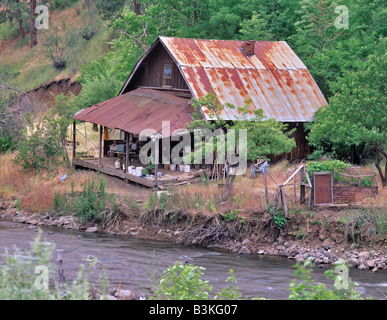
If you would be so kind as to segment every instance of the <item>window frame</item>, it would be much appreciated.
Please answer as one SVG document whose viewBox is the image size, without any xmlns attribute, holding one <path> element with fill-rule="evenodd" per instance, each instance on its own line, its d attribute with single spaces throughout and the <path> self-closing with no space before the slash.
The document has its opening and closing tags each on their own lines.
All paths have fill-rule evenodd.
<svg viewBox="0 0 387 320">
<path fill-rule="evenodd" d="M 165 87 L 172 87 L 173 73 L 173 62 L 169 61 L 165 61 L 164 63 L 163 61 L 162 78 L 162 86 Z M 166 70 L 166 65 L 170 65 L 170 67 L 171 73 L 169 77 L 166 77 L 165 68 Z M 167 81 L 171 82 L 169 83 L 171 84 L 166 84 Z"/>
</svg>

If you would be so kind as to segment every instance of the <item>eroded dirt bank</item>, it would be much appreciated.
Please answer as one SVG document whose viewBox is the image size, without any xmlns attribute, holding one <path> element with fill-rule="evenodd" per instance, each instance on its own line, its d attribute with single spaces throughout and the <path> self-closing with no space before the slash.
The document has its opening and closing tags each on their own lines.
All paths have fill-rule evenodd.
<svg viewBox="0 0 387 320">
<path fill-rule="evenodd" d="M 0 218 L 16 222 L 30 224 L 29 228 L 35 228 L 45 225 L 55 226 L 70 229 L 83 230 L 87 232 L 104 232 L 142 238 L 168 241 L 172 243 L 205 247 L 214 247 L 242 254 L 275 255 L 298 261 L 303 261 L 310 257 L 314 259 L 315 264 L 323 268 L 341 259 L 347 262 L 350 266 L 374 272 L 386 272 L 387 268 L 387 234 L 378 234 L 371 224 L 358 225 L 348 209 L 343 213 L 339 211 L 323 210 L 306 213 L 298 212 L 292 213 L 281 230 L 276 225 L 270 215 L 264 212 L 246 212 L 239 218 L 234 219 L 221 215 L 205 215 L 179 211 L 164 211 L 157 208 L 150 210 L 145 210 L 141 202 L 123 205 L 120 219 L 108 225 L 96 224 L 81 224 L 74 216 L 57 216 L 50 213 L 35 215 L 16 209 L 12 205 L 4 203 L 0 206 Z"/>
</svg>

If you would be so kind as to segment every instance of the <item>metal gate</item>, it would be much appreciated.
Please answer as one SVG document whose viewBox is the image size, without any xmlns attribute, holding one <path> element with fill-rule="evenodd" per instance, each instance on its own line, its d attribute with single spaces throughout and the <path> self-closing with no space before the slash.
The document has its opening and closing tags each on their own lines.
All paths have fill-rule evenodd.
<svg viewBox="0 0 387 320">
<path fill-rule="evenodd" d="M 314 173 L 314 188 L 313 186 L 314 192 L 314 205 L 317 206 L 331 205 L 333 202 L 333 177 L 332 172 L 316 172 L 318 173 Z"/>
</svg>

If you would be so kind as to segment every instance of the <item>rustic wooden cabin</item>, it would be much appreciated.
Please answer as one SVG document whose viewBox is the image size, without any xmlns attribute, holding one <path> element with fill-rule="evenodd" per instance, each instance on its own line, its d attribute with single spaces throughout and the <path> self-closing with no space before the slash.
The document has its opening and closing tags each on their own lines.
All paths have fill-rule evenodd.
<svg viewBox="0 0 387 320">
<path fill-rule="evenodd" d="M 82 110 L 74 116 L 74 120 L 88 121 L 103 127 L 119 129 L 127 133 L 126 144 L 130 134 L 138 134 L 142 129 L 152 128 L 158 132 L 162 130 L 162 121 L 170 121 L 175 128 L 184 128 L 184 124 L 191 121 L 192 110 L 190 106 L 190 99 L 202 97 L 213 90 L 221 104 L 229 103 L 242 107 L 247 100 L 251 101 L 250 115 L 254 116 L 253 109 L 262 109 L 265 116 L 270 117 L 289 125 L 289 129 L 296 128 L 294 135 L 297 146 L 288 156 L 289 159 L 302 159 L 311 151 L 307 143 L 304 124 L 312 120 L 315 112 L 321 107 L 327 105 L 325 98 L 305 66 L 285 41 L 241 41 L 207 40 L 164 37 L 160 35 L 138 61 L 117 97 Z M 226 107 L 222 112 L 223 119 L 233 121 L 238 120 L 238 110 Z M 201 112 L 205 119 L 210 120 L 209 112 L 204 105 Z M 99 157 L 107 155 L 105 149 Z"/>
</svg>

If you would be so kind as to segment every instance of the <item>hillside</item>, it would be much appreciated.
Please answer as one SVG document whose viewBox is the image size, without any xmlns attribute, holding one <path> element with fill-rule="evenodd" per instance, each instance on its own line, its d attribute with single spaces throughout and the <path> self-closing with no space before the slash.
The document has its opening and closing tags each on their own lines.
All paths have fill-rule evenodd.
<svg viewBox="0 0 387 320">
<path fill-rule="evenodd" d="M 23 40 L 19 33 L 18 27 L 16 23 L 12 25 L 8 22 L 0 24 L 0 81 L 24 91 L 27 91 L 38 88 L 40 92 L 44 89 L 49 89 L 48 84 L 52 83 L 58 86 L 57 81 L 65 79 L 65 83 L 75 81 L 79 75 L 80 67 L 84 65 L 89 61 L 98 59 L 108 51 L 109 47 L 109 41 L 114 37 L 114 33 L 102 22 L 97 34 L 91 40 L 86 40 L 81 37 L 76 45 L 75 52 L 70 58 L 65 69 L 59 70 L 53 67 L 52 60 L 45 53 L 45 49 L 42 43 L 47 34 L 53 30 L 57 29 L 60 35 L 71 32 L 77 32 L 86 25 L 89 15 L 87 7 L 83 1 L 78 1 L 72 7 L 61 9 L 50 10 L 49 30 L 38 30 L 38 45 L 31 49 L 30 46 L 30 36 L 28 32 Z M 55 94 L 60 93 L 56 88 Z M 66 86 L 63 93 L 67 93 Z M 46 102 L 52 102 L 49 98 Z"/>
</svg>

